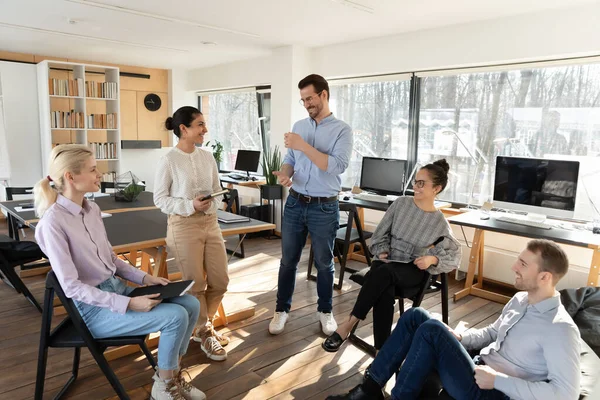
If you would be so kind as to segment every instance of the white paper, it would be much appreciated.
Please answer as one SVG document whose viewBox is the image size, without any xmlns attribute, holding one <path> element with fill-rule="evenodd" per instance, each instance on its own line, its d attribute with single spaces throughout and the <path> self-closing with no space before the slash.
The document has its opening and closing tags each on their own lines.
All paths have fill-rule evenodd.
<svg viewBox="0 0 600 400">
<path fill-rule="evenodd" d="M 31 212 L 35 211 L 35 208 L 31 207 L 32 208 L 24 208 L 20 206 L 16 206 L 18 207 L 15 207 L 15 211 L 18 212 Z"/>
</svg>

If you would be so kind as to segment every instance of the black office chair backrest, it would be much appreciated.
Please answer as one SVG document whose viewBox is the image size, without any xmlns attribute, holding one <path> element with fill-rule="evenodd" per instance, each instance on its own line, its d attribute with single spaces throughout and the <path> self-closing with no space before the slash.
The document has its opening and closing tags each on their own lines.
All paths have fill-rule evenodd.
<svg viewBox="0 0 600 400">
<path fill-rule="evenodd" d="M 236 214 L 240 214 L 240 206 L 239 195 L 237 189 L 229 189 L 229 192 L 223 195 L 223 201 L 226 205 L 225 211 Z"/>
<path fill-rule="evenodd" d="M 15 199 L 13 196 L 18 195 L 23 195 L 32 196 L 33 192 L 33 187 L 7 187 L 5 188 L 6 192 L 6 197 L 7 201 L 11 201 Z"/>
<path fill-rule="evenodd" d="M 73 300 L 66 296 L 54 272 L 50 271 L 47 275 L 46 284 L 46 289 L 51 291 L 58 296 L 67 314 L 67 317 L 70 319 L 78 333 L 88 346 L 94 343 L 94 339 L 92 335 L 76 307 Z M 53 296 L 47 296 L 46 294 L 44 304 L 44 322 L 50 323 L 52 318 Z M 46 308 L 49 308 L 47 313 Z M 42 328 L 45 328 L 45 323 Z"/>
<path fill-rule="evenodd" d="M 115 188 L 115 183 L 113 182 L 101 182 L 101 193 L 106 193 L 106 189 L 108 188 L 113 189 Z"/>
</svg>

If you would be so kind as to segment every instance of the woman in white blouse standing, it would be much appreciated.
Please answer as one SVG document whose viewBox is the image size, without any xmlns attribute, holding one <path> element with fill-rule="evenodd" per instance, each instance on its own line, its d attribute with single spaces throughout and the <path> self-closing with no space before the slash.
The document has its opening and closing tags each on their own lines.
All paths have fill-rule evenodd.
<svg viewBox="0 0 600 400">
<path fill-rule="evenodd" d="M 166 130 L 172 130 L 179 139 L 178 144 L 159 160 L 155 181 L 154 202 L 164 213 L 168 214 L 167 246 L 169 253 L 173 255 L 184 279 L 193 279 L 195 283 L 191 291 L 200 301 L 200 316 L 193 336 L 194 340 L 201 343 L 201 348 L 211 360 L 220 361 L 227 359 L 227 354 L 223 347 L 229 343 L 229 339 L 215 331 L 212 322 L 225 293 L 229 282 L 226 252 L 222 235 L 218 224 L 216 211 L 221 201 L 221 196 L 208 200 L 201 200 L 204 196 L 221 190 L 217 166 L 212 154 L 195 146 L 203 143 L 207 129 L 204 117 L 197 108 L 186 106 L 179 109 L 165 121 Z"/>
</svg>

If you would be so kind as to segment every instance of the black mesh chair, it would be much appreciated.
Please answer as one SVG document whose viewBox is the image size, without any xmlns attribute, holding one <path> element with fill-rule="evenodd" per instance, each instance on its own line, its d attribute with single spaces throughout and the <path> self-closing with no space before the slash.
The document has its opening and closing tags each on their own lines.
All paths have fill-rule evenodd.
<svg viewBox="0 0 600 400">
<path fill-rule="evenodd" d="M 448 281 L 447 272 L 433 277 L 427 272 L 418 286 L 408 288 L 396 287 L 395 292 L 395 297 L 398 301 L 400 315 L 404 314 L 404 299 L 410 299 L 412 302 L 412 307 L 419 307 L 426 292 L 432 287 L 441 292 L 442 302 L 442 318 L 444 323 L 448 324 Z M 356 324 L 353 328 L 348 337 L 349 341 L 369 355 L 375 357 L 376 351 L 375 347 L 369 344 L 355 334 L 358 324 Z M 362 286 L 366 279 L 365 275 L 371 268 L 366 268 L 351 275 L 349 279 Z"/>
<path fill-rule="evenodd" d="M 66 297 L 54 273 L 50 271 L 47 276 L 41 330 L 35 393 L 35 400 L 41 400 L 43 396 L 48 351 L 49 347 L 60 348 L 74 348 L 74 354 L 72 368 L 72 375 L 54 399 L 58 399 L 63 396 L 71 385 L 77 378 L 81 351 L 81 347 L 87 347 L 94 359 L 120 399 L 129 399 L 128 395 L 103 354 L 106 348 L 113 346 L 138 345 L 145 355 L 152 368 L 156 369 L 156 363 L 145 343 L 146 335 L 94 339 L 78 311 L 72 299 Z M 56 293 L 67 313 L 66 318 L 55 328 L 51 330 L 53 311 L 53 300 Z"/>
<path fill-rule="evenodd" d="M 240 206 L 239 195 L 237 189 L 229 189 L 229 192 L 223 195 L 222 201 L 225 205 L 225 211 L 235 214 L 239 215 L 240 211 Z M 240 258 L 244 258 L 245 256 L 244 242 L 245 235 L 241 234 L 239 236 L 239 242 L 234 250 L 228 249 L 227 250 L 228 253 Z M 239 247 L 239 252 L 237 251 Z"/>
<path fill-rule="evenodd" d="M 7 218 L 9 234 L 10 237 L 18 241 L 20 240 L 19 231 L 20 230 L 24 237 L 27 237 L 24 230 L 27 226 L 18 221 L 8 212 Z M 31 197 L 33 191 L 33 187 L 6 187 L 6 197 L 7 201 L 11 201 L 15 200 L 13 196 L 26 196 Z"/>
<path fill-rule="evenodd" d="M 107 193 L 107 189 L 113 189 L 114 192 L 115 187 L 115 183 L 113 182 L 105 182 L 103 181 L 102 180 L 100 190 L 101 188 L 101 193 Z"/>
<path fill-rule="evenodd" d="M 31 304 L 35 306 L 42 313 L 42 308 L 22 280 L 15 270 L 16 267 L 20 266 L 22 270 L 48 266 L 48 262 L 32 264 L 45 258 L 44 254 L 35 242 L 27 241 L 17 241 L 4 235 L 0 235 L 0 279 L 18 293 L 23 294 Z"/>
<path fill-rule="evenodd" d="M 334 247 L 334 255 L 338 258 L 340 265 L 340 271 L 338 283 L 334 287 L 339 290 L 341 290 L 343 282 L 345 271 L 356 272 L 356 270 L 346 267 L 349 249 L 352 244 L 359 243 L 363 251 L 368 265 L 371 266 L 371 257 L 366 242 L 366 240 L 372 236 L 372 233 L 363 231 L 357 209 L 354 204 L 346 203 L 340 203 L 339 208 L 341 212 L 346 212 L 348 216 L 347 223 L 341 224 L 337 232 Z M 316 277 L 312 274 L 312 270 L 314 259 L 314 253 L 311 245 L 308 264 L 307 279 L 316 281 Z"/>
</svg>

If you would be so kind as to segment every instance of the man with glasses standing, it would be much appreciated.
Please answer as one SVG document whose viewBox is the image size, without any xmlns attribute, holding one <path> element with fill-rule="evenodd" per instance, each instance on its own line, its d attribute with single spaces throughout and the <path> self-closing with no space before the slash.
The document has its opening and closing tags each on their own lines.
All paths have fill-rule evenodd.
<svg viewBox="0 0 600 400">
<path fill-rule="evenodd" d="M 269 332 L 275 335 L 282 332 L 289 315 L 295 285 L 297 268 L 308 235 L 310 233 L 315 265 L 317 270 L 318 315 L 324 335 L 331 335 L 338 327 L 332 313 L 332 301 L 334 274 L 333 247 L 339 223 L 339 211 L 338 194 L 341 189 L 341 175 L 348 166 L 352 150 L 352 131 L 349 125 L 333 116 L 329 108 L 329 98 L 330 94 L 328 82 L 321 76 L 313 74 L 301 80 L 298 85 L 301 97 L 300 102 L 307 110 L 309 117 L 295 123 L 292 130 L 284 135 L 285 146 L 288 150 L 283 162 L 282 170 L 273 172 L 281 184 L 290 188 L 282 223 L 282 256 L 279 270 L 277 300 L 275 315 L 269 326 Z"/>
</svg>

